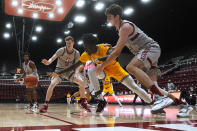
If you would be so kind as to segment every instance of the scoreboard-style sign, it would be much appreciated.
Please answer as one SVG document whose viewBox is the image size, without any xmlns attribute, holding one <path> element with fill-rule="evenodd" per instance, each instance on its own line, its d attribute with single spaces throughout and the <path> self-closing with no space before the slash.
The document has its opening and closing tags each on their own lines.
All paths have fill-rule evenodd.
<svg viewBox="0 0 197 131">
<path fill-rule="evenodd" d="M 9 15 L 25 17 L 37 19 L 40 19 L 54 21 L 62 21 L 69 12 L 71 8 L 72 8 L 76 1 L 77 0 L 5 0 L 5 13 Z"/>
<path fill-rule="evenodd" d="M 135 95 L 119 95 L 121 96 L 117 96 L 118 100 L 123 103 L 129 103 L 133 102 Z M 117 103 L 116 99 L 112 96 L 106 96 L 104 97 L 107 102 L 112 103 Z M 169 93 L 171 94 L 177 98 L 179 99 L 180 97 L 180 92 L 173 92 Z M 136 100 L 136 102 L 142 102 L 140 98 L 138 97 Z M 152 97 L 150 96 L 152 95 L 148 94 L 150 98 Z"/>
</svg>

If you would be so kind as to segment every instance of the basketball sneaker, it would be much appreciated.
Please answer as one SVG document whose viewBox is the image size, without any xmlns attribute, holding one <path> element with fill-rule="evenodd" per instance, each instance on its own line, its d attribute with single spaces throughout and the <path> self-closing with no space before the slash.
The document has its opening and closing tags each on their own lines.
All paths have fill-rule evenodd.
<svg viewBox="0 0 197 131">
<path fill-rule="evenodd" d="M 23 107 L 26 109 L 31 110 L 33 106 L 32 104 L 28 104 Z"/>
<path fill-rule="evenodd" d="M 162 108 L 161 110 L 153 111 L 151 110 L 152 115 L 153 114 L 160 115 L 165 115 L 166 113 Z"/>
<path fill-rule="evenodd" d="M 153 106 L 151 110 L 151 112 L 156 112 L 160 110 L 162 110 L 167 107 L 171 105 L 174 101 L 168 97 L 166 96 L 161 96 L 155 95 L 155 101 Z"/>
<path fill-rule="evenodd" d="M 87 106 L 87 102 L 85 98 L 82 98 L 81 101 L 81 105 L 80 106 L 88 112 L 91 112 L 90 108 Z"/>
<path fill-rule="evenodd" d="M 192 106 L 191 106 L 187 104 L 185 105 L 180 105 L 180 110 L 178 114 L 177 113 L 177 117 L 189 117 L 190 113 L 190 111 L 191 113 L 193 109 Z"/>
<path fill-rule="evenodd" d="M 48 108 L 48 105 L 45 104 L 40 110 L 40 113 L 46 113 Z"/>
<path fill-rule="evenodd" d="M 32 111 L 37 112 L 38 112 L 39 106 L 37 102 L 36 102 L 33 104 Z"/>
<path fill-rule="evenodd" d="M 99 103 L 98 103 L 96 112 L 99 113 L 101 113 L 104 109 L 106 107 L 107 103 L 105 99 L 99 100 Z"/>
</svg>

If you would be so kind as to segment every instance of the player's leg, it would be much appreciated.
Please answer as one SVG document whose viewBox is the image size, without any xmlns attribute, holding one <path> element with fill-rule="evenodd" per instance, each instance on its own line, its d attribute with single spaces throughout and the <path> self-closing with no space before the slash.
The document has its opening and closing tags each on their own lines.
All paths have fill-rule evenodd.
<svg viewBox="0 0 197 131">
<path fill-rule="evenodd" d="M 39 106 L 38 105 L 38 95 L 36 89 L 37 88 L 33 88 L 33 90 L 32 94 L 34 102 L 33 106 L 33 110 L 37 111 L 35 110 L 37 110 Z"/>
<path fill-rule="evenodd" d="M 154 97 L 159 99 L 157 100 L 156 100 L 152 109 L 151 110 L 152 113 L 160 112 L 162 111 L 163 113 L 163 109 L 167 107 L 173 103 L 177 105 L 181 105 L 180 108 L 180 112 L 176 115 L 179 117 L 188 117 L 190 113 L 190 112 L 194 109 L 185 102 L 187 101 L 184 101 L 175 97 L 175 96 L 162 89 L 158 86 L 157 80 L 158 78 L 158 74 L 154 72 L 158 72 L 154 70 L 156 70 L 157 69 L 153 70 L 151 70 L 153 71 L 149 73 L 150 78 L 154 81 L 155 85 L 157 86 L 161 93 L 165 95 L 166 97 L 156 96 Z M 165 103 L 163 102 L 160 101 L 165 101 Z"/>
<path fill-rule="evenodd" d="M 117 63 L 113 65 L 113 69 L 109 69 L 105 71 L 107 76 L 110 76 L 120 82 L 124 85 L 129 89 L 137 94 L 148 103 L 151 103 L 152 100 L 151 100 L 146 91 L 139 87 L 131 76 L 121 67 L 119 63 Z"/>
<path fill-rule="evenodd" d="M 85 88 L 85 95 L 87 99 L 88 103 L 90 103 L 91 99 L 91 94 L 89 90 L 89 88 Z"/>
<path fill-rule="evenodd" d="M 85 94 L 85 82 L 83 80 L 83 76 L 82 78 L 81 74 L 77 73 L 78 74 L 74 74 L 74 77 L 73 82 L 79 85 L 79 89 L 81 100 L 81 107 L 85 109 L 86 111 L 91 112 L 90 108 L 87 106 L 87 102 Z"/>
<path fill-rule="evenodd" d="M 96 73 L 94 70 L 95 67 L 92 68 L 88 70 L 88 75 L 90 83 L 92 86 L 96 96 L 97 96 L 100 89 L 100 85 L 97 74 Z"/>
<path fill-rule="evenodd" d="M 62 81 L 60 77 L 54 77 L 56 78 L 52 78 L 51 82 L 48 89 L 47 90 L 46 99 L 45 97 L 45 102 L 49 102 L 51 97 L 53 93 L 53 91 L 56 85 L 60 83 L 62 82 L 60 81 Z"/>
<path fill-rule="evenodd" d="M 138 81 L 147 88 L 151 90 L 150 91 L 154 94 L 158 94 L 157 95 L 163 96 L 163 95 L 155 85 L 154 83 L 146 73 L 141 69 L 145 68 L 143 67 L 150 68 L 152 67 L 152 63 L 155 63 L 159 59 L 161 52 L 160 48 L 158 44 L 153 45 L 148 46 L 144 49 L 140 50 L 140 51 L 131 61 L 127 66 L 126 68 L 128 72 L 135 76 Z"/>
<path fill-rule="evenodd" d="M 28 101 L 28 105 L 24 108 L 31 109 L 33 107 L 32 98 L 32 88 L 26 88 L 25 93 L 26 97 Z"/>
<path fill-rule="evenodd" d="M 51 82 L 48 89 L 47 88 L 47 92 L 44 105 L 40 110 L 40 112 L 44 112 L 42 113 L 47 112 L 48 106 L 48 104 L 53 93 L 53 91 L 56 85 L 60 83 L 61 82 L 61 78 L 59 77 L 54 77 L 56 78 L 52 78 L 51 81 Z"/>
<path fill-rule="evenodd" d="M 94 69 L 96 68 L 94 67 L 90 68 L 92 69 L 88 69 L 88 75 L 90 83 L 90 84 L 93 88 L 94 96 L 96 100 L 98 103 L 96 111 L 98 113 L 102 112 L 107 103 L 104 98 L 100 93 L 99 90 L 100 92 L 100 85 L 97 74 L 96 73 Z M 105 76 L 102 78 L 103 79 Z"/>
<path fill-rule="evenodd" d="M 154 83 L 150 78 L 142 69 L 144 66 L 143 62 L 139 60 L 137 60 L 139 59 L 135 56 L 127 66 L 126 68 L 128 72 L 132 74 L 134 76 L 135 76 L 138 81 L 147 88 L 149 88 L 153 94 L 157 94 L 161 96 L 163 96 L 163 95 L 154 84 Z"/>
<path fill-rule="evenodd" d="M 127 87 L 132 91 L 136 93 L 139 97 L 143 99 L 145 102 L 150 103 L 152 102 L 151 98 L 148 96 L 147 92 L 138 86 L 135 82 L 133 78 L 129 75 L 123 79 L 121 83 L 125 85 Z"/>
<path fill-rule="evenodd" d="M 45 100 L 45 94 L 42 88 L 41 89 L 41 84 L 40 86 L 39 81 L 36 87 L 36 90 L 40 98 L 40 102 L 44 102 Z"/>
</svg>

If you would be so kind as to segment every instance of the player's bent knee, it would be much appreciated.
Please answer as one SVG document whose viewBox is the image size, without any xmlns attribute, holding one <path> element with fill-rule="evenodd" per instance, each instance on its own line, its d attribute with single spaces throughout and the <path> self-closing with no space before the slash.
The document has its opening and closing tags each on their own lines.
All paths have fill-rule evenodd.
<svg viewBox="0 0 197 131">
<path fill-rule="evenodd" d="M 130 73 L 132 74 L 133 73 L 135 68 L 134 65 L 130 64 L 126 66 L 126 70 Z"/>
</svg>

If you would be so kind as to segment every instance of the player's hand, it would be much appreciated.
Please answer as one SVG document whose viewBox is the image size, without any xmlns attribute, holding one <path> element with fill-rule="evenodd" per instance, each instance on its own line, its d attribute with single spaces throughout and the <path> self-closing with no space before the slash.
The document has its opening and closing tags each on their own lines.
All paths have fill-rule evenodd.
<svg viewBox="0 0 197 131">
<path fill-rule="evenodd" d="M 102 67 L 102 63 L 101 65 L 97 65 L 95 68 L 95 70 L 98 76 L 101 72 L 102 72 L 104 68 Z"/>
<path fill-rule="evenodd" d="M 49 64 L 48 60 L 44 59 L 42 59 L 42 63 L 45 65 L 49 65 L 50 63 Z"/>
<path fill-rule="evenodd" d="M 112 51 L 115 50 L 116 46 L 110 48 Z"/>
<path fill-rule="evenodd" d="M 51 77 L 55 77 L 54 78 L 59 76 L 59 74 L 55 72 L 51 72 L 46 74 Z"/>
<path fill-rule="evenodd" d="M 88 64 L 89 67 L 91 64 L 95 64 L 95 63 L 99 62 L 98 58 L 95 59 L 89 63 Z"/>
<path fill-rule="evenodd" d="M 104 44 L 104 47 L 108 47 L 107 46 L 111 48 L 113 46 L 110 44 Z"/>
<path fill-rule="evenodd" d="M 104 47 L 108 47 L 106 46 L 111 47 L 109 48 L 113 51 L 116 47 L 115 45 L 113 48 L 111 44 L 104 44 Z"/>
</svg>

